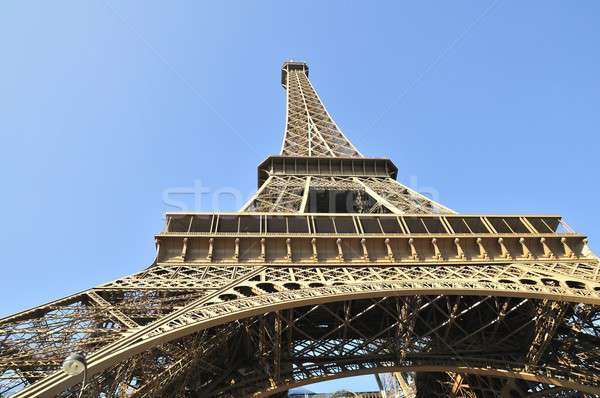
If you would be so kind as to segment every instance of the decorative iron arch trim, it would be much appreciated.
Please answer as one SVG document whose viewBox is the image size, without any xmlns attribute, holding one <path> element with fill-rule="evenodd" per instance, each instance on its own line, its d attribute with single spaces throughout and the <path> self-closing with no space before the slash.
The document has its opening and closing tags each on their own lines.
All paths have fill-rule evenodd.
<svg viewBox="0 0 600 398">
<path fill-rule="evenodd" d="M 554 301 L 600 305 L 600 294 L 587 290 L 543 285 L 507 284 L 492 281 L 462 280 L 438 281 L 434 280 L 394 281 L 386 281 L 359 283 L 352 283 L 294 290 L 288 290 L 258 295 L 230 301 L 218 302 L 218 296 L 225 294 L 233 287 L 245 284 L 264 269 L 260 268 L 245 277 L 243 281 L 239 281 L 208 297 L 191 304 L 180 310 L 140 329 L 133 329 L 121 339 L 104 347 L 97 352 L 90 355 L 88 359 L 88 373 L 90 377 L 101 372 L 110 366 L 127 359 L 134 355 L 156 346 L 193 333 L 231 322 L 270 312 L 311 305 L 388 296 L 442 295 L 488 296 L 541 299 L 549 299 Z M 15 398 L 30 397 L 49 397 L 60 392 L 66 388 L 77 384 L 79 378 L 58 372 L 14 395 Z"/>
<path fill-rule="evenodd" d="M 393 372 L 451 372 L 472 374 L 504 378 L 510 378 L 542 383 L 593 394 L 600 394 L 600 387 L 584 386 L 574 382 L 556 377 L 537 374 L 531 371 L 492 369 L 484 366 L 478 367 L 431 365 L 423 365 L 421 366 L 398 366 L 366 368 L 337 373 L 326 374 L 321 376 L 304 379 L 297 382 L 285 384 L 251 395 L 256 398 L 261 398 L 290 389 L 314 383 L 356 376 Z"/>
</svg>

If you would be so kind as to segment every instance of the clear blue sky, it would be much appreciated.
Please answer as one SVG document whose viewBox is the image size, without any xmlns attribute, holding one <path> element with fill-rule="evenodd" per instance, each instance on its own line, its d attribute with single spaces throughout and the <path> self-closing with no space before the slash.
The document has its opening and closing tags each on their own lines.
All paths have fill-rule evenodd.
<svg viewBox="0 0 600 398">
<path fill-rule="evenodd" d="M 0 315 L 5 315 L 139 270 L 151 263 L 155 251 L 152 236 L 162 228 L 164 212 L 173 208 L 164 202 L 165 193 L 199 184 L 212 190 L 234 189 L 248 196 L 255 187 L 257 163 L 280 149 L 284 120 L 284 92 L 279 83 L 279 66 L 286 57 L 308 61 L 312 79 L 329 110 L 349 138 L 367 156 L 391 156 L 398 166 L 400 179 L 420 189 L 437 192 L 442 203 L 464 213 L 559 213 L 576 229 L 590 235 L 592 248 L 600 249 L 599 197 L 600 57 L 600 1 L 470 1 L 401 3 L 383 2 L 353 5 L 349 2 L 241 2 L 75 1 L 11 1 L 0 3 L 0 118 L 3 227 L 0 232 L 1 266 Z M 220 210 L 236 210 L 236 199 L 219 201 Z M 212 210 L 213 203 L 205 199 L 198 210 Z"/>
</svg>

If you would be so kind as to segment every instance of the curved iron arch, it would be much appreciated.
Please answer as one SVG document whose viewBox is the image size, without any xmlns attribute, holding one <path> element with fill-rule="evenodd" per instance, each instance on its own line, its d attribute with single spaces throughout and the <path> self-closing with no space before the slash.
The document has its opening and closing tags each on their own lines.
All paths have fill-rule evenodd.
<svg viewBox="0 0 600 398">
<path fill-rule="evenodd" d="M 122 361 L 151 347 L 203 330 L 237 320 L 270 312 L 294 308 L 302 306 L 378 297 L 412 296 L 420 294 L 436 295 L 434 294 L 472 296 L 480 295 L 500 297 L 546 299 L 551 296 L 555 301 L 566 302 L 599 304 L 600 300 L 593 296 L 582 297 L 578 289 L 534 284 L 518 284 L 514 286 L 488 280 L 472 281 L 386 281 L 363 283 L 332 284 L 328 286 L 286 289 L 285 286 L 275 284 L 281 291 L 261 294 L 247 298 L 238 298 L 227 301 L 221 301 L 217 298 L 231 293 L 233 286 L 224 289 L 208 298 L 195 303 L 159 321 L 126 336 L 122 339 L 90 356 L 90 374 L 97 374 L 116 362 Z M 59 391 L 65 387 L 74 385 L 77 381 L 59 372 L 23 391 L 32 397 Z M 261 281 L 251 281 L 255 273 L 234 285 L 241 286 L 256 287 Z M 552 379 L 552 383 L 560 381 Z M 600 393 L 599 389 L 593 391 Z"/>
</svg>

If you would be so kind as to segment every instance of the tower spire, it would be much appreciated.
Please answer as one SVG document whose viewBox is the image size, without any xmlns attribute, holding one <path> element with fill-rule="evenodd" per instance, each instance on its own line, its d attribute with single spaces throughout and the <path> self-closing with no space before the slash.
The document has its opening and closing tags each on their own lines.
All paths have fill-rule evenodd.
<svg viewBox="0 0 600 398">
<path fill-rule="evenodd" d="M 281 81 L 283 86 L 287 91 L 287 105 L 285 133 L 281 153 L 284 156 L 346 157 L 363 157 L 360 153 L 344 135 L 327 111 L 311 83 L 308 77 L 309 69 L 307 63 L 295 61 L 287 61 L 282 65 Z"/>
<path fill-rule="evenodd" d="M 262 212 L 287 212 L 370 213 L 454 213 L 450 209 L 412 190 L 396 181 L 397 169 L 390 159 L 364 157 L 344 135 L 329 114 L 308 78 L 309 70 L 307 63 L 287 60 L 282 66 L 281 81 L 287 92 L 287 109 L 285 134 L 280 156 L 271 156 L 258 166 L 258 190 L 242 207 L 241 211 Z"/>
</svg>

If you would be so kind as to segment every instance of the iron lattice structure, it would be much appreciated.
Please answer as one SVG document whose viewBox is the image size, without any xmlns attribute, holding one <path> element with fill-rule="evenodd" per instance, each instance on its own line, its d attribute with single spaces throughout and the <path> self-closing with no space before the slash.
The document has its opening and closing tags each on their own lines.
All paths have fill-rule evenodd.
<svg viewBox="0 0 600 398">
<path fill-rule="evenodd" d="M 363 157 L 332 120 L 308 79 L 308 66 L 299 62 L 286 62 L 282 69 L 282 82 L 287 91 L 286 131 L 280 156 L 269 156 L 258 168 L 258 191 L 237 213 L 167 213 L 165 229 L 156 236 L 156 260 L 145 270 L 0 320 L 0 395 L 18 397 L 70 397 L 79 394 L 81 378 L 60 371 L 61 362 L 71 351 L 87 353 L 89 382 L 82 395 L 89 397 L 258 397 L 283 394 L 290 388 L 324 380 L 363 374 L 386 374 L 383 384 L 388 396 L 421 397 L 535 397 L 600 396 L 600 265 L 597 257 L 588 249 L 586 237 L 574 232 L 557 215 L 465 215 L 456 213 L 397 182 L 395 165 L 388 159 Z"/>
</svg>

